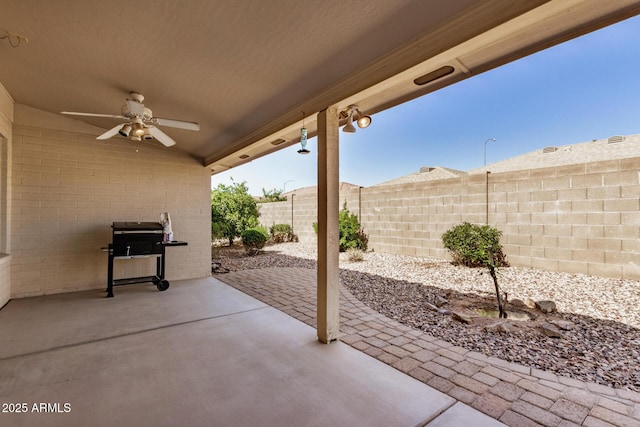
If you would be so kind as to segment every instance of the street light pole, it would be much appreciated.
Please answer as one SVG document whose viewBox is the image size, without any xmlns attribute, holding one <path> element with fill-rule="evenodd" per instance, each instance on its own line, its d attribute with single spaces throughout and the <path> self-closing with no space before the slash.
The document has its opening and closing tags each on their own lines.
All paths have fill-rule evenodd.
<svg viewBox="0 0 640 427">
<path fill-rule="evenodd" d="M 292 180 L 287 180 L 289 181 L 285 181 L 283 185 L 283 191 L 281 192 L 286 193 L 286 184 L 290 182 L 295 182 Z"/>
<path fill-rule="evenodd" d="M 488 138 L 484 143 L 484 164 L 486 167 L 486 146 L 489 141 L 494 141 L 495 143 L 496 139 L 494 138 Z"/>
</svg>

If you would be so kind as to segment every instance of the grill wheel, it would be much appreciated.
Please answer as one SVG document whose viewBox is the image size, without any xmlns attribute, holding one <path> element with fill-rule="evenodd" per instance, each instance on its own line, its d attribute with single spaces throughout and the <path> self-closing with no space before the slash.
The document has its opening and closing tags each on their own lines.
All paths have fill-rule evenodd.
<svg viewBox="0 0 640 427">
<path fill-rule="evenodd" d="M 168 289 L 170 285 L 170 283 L 166 280 L 157 280 L 157 279 L 153 281 L 159 291 L 164 291 Z"/>
</svg>

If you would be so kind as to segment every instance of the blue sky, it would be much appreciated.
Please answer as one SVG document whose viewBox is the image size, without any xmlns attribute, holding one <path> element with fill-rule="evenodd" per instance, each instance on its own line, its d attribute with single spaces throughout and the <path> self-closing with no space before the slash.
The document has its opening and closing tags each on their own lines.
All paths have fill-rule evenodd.
<svg viewBox="0 0 640 427">
<path fill-rule="evenodd" d="M 357 130 L 355 134 L 340 133 L 340 180 L 366 187 L 418 171 L 421 166 L 441 166 L 465 171 L 483 166 L 484 142 L 490 138 L 497 138 L 487 143 L 487 164 L 526 153 L 551 145 L 566 145 L 619 135 L 640 134 L 640 15 L 622 22 L 546 50 L 375 115 L 370 128 Z M 262 195 L 262 188 L 287 190 L 316 185 L 317 175 L 316 139 L 312 138 L 307 147 L 313 153 L 305 156 L 297 155 L 298 145 L 292 146 L 223 173 L 212 176 L 212 188 L 219 183 L 229 184 L 232 178 L 237 182 L 246 181 L 252 195 Z"/>
</svg>

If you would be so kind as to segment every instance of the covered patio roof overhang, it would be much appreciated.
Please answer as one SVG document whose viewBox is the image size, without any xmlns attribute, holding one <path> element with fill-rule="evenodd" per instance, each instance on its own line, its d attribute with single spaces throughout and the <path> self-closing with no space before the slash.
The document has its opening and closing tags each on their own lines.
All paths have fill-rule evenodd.
<svg viewBox="0 0 640 427">
<path fill-rule="evenodd" d="M 25 1 L 5 4 L 0 19 L 0 81 L 16 103 L 56 114 L 64 110 L 115 114 L 129 92 L 141 92 L 158 115 L 201 123 L 199 133 L 178 129 L 167 131 L 178 142 L 177 149 L 191 156 L 214 174 L 297 143 L 303 116 L 310 136 L 318 135 L 318 211 L 319 215 L 318 336 L 323 343 L 336 339 L 338 332 L 338 126 L 345 122 L 339 113 L 353 103 L 370 115 L 525 56 L 640 13 L 640 0 L 563 0 L 483 1 L 463 0 L 448 2 L 416 0 L 360 2 L 344 1 L 306 2 L 283 0 L 274 2 L 193 0 L 188 2 L 71 1 L 62 6 L 54 2 Z M 112 118 L 78 117 L 82 122 L 108 130 L 114 125 Z"/>
</svg>

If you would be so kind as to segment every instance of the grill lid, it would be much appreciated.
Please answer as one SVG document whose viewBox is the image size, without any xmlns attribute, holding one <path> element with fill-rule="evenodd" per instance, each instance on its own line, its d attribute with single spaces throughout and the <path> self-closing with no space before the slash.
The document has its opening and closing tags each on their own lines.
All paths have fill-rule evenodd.
<svg viewBox="0 0 640 427">
<path fill-rule="evenodd" d="M 163 226 L 158 222 L 113 222 L 112 229 L 113 227 L 113 231 L 152 231 L 163 230 Z"/>
</svg>

